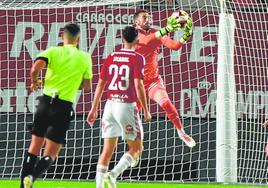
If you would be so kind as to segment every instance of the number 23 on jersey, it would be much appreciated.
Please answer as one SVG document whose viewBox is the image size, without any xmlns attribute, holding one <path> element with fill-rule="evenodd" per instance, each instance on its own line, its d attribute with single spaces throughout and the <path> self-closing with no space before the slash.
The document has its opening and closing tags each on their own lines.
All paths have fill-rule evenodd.
<svg viewBox="0 0 268 188">
<path fill-rule="evenodd" d="M 109 74 L 113 76 L 111 81 L 108 87 L 109 90 L 119 90 L 124 91 L 128 89 L 129 87 L 129 77 L 130 69 L 128 65 L 123 65 L 119 66 L 115 64 L 111 64 L 109 67 Z"/>
</svg>

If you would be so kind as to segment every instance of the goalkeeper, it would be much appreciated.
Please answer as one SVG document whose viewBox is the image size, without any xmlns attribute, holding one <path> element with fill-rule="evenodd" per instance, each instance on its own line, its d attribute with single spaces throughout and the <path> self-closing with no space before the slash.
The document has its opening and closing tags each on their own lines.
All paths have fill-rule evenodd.
<svg viewBox="0 0 268 188">
<path fill-rule="evenodd" d="M 79 87 L 84 88 L 86 92 L 91 90 L 92 66 L 92 61 L 90 55 L 77 49 L 80 36 L 80 29 L 78 25 L 74 24 L 67 24 L 64 28 L 63 36 L 64 46 L 55 47 L 51 47 L 38 55 L 31 69 L 30 78 L 31 76 L 31 89 L 37 91 L 41 83 L 38 76 L 43 68 L 47 67 L 45 78 L 45 82 L 43 90 L 43 95 L 41 98 L 34 117 L 33 127 L 31 131 L 32 137 L 30 146 L 23 162 L 23 165 L 21 173 L 21 188 L 30 188 L 33 186 L 33 182 L 47 170 L 48 170 L 56 158 L 62 146 L 65 142 L 65 137 L 73 115 L 73 110 L 72 106 L 76 99 L 76 97 Z M 43 146 L 44 148 L 43 157 L 36 163 L 38 157 Z"/>
<path fill-rule="evenodd" d="M 188 41 L 192 34 L 192 20 L 186 12 L 182 11 L 182 13 L 187 19 L 186 25 L 184 27 L 184 35 L 179 41 L 175 41 L 170 38 L 167 34 L 174 31 L 179 29 L 180 25 L 175 17 L 172 16 L 168 18 L 168 22 L 167 26 L 159 31 L 150 27 L 150 17 L 148 11 L 144 10 L 138 10 L 134 15 L 134 24 L 139 33 L 139 41 L 137 45 L 135 50 L 141 54 L 145 57 L 146 63 L 144 69 L 144 83 L 146 91 L 150 99 L 158 103 L 165 111 L 168 117 L 173 124 L 176 128 L 179 136 L 186 144 L 189 147 L 194 147 L 196 144 L 194 140 L 184 132 L 183 126 L 180 119 L 177 111 L 175 107 L 172 103 L 168 95 L 162 79 L 159 73 L 158 62 L 157 57 L 159 53 L 160 47 L 162 44 L 166 47 L 170 49 L 177 50 L 184 44 Z"/>
</svg>

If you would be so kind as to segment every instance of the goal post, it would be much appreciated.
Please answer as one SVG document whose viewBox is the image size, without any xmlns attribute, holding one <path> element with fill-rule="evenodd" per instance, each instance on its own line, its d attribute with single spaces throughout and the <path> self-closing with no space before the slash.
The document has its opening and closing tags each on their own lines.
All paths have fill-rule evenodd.
<svg viewBox="0 0 268 188">
<path fill-rule="evenodd" d="M 235 41 L 234 37 L 235 27 L 235 20 L 233 14 L 228 14 L 225 0 L 221 0 L 221 12 L 219 15 L 218 53 L 217 68 L 217 85 L 216 120 L 217 131 L 216 138 L 216 174 L 217 182 L 224 183 L 237 183 L 237 142 L 238 138 L 237 133 L 236 105 L 236 91 L 235 87 L 234 64 L 234 55 Z"/>
<path fill-rule="evenodd" d="M 268 49 L 267 34 L 268 28 L 267 1 L 259 0 L 126 0 L 53 0 L 2 0 L 0 4 L 0 129 L 0 178 L 16 179 L 20 176 L 21 165 L 31 137 L 27 128 L 31 124 L 41 91 L 35 93 L 30 90 L 29 72 L 35 57 L 38 53 L 53 45 L 62 45 L 60 34 L 65 23 L 74 22 L 80 24 L 81 32 L 80 49 L 93 55 L 93 92 L 96 87 L 101 66 L 108 54 L 121 48 L 121 32 L 125 25 L 132 25 L 134 12 L 139 9 L 148 9 L 152 17 L 152 27 L 159 28 L 164 27 L 168 18 L 175 10 L 184 9 L 193 19 L 194 30 L 191 39 L 177 51 L 171 50 L 163 46 L 159 49 L 158 65 L 169 96 L 179 113 L 186 132 L 194 138 L 197 143 L 196 147 L 190 149 L 179 139 L 174 127 L 167 118 L 163 110 L 154 102 L 149 100 L 149 107 L 154 119 L 149 123 L 144 123 L 144 150 L 141 161 L 137 167 L 129 169 L 119 177 L 118 181 L 153 181 L 182 183 L 186 182 L 227 183 L 267 183 L 267 159 L 264 152 L 267 132 L 261 125 L 264 120 L 268 118 L 268 97 L 267 76 Z M 100 133 L 104 99 L 101 104 L 98 118 L 93 128 L 89 127 L 85 120 L 93 99 L 92 93 L 79 92 L 75 109 L 76 113 L 67 135 L 67 141 L 53 166 L 43 177 L 51 179 L 94 181 L 97 162 L 103 145 Z M 112 159 L 111 167 L 118 162 L 127 146 L 120 140 L 116 155 Z M 177 40 L 182 36 L 182 31 L 176 31 L 169 36 Z M 221 1 L 225 3 L 226 13 L 221 13 Z"/>
</svg>

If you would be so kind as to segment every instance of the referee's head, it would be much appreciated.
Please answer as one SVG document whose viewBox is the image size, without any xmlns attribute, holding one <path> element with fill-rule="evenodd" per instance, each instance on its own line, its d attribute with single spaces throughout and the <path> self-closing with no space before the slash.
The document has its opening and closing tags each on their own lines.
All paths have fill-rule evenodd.
<svg viewBox="0 0 268 188">
<path fill-rule="evenodd" d="M 77 24 L 73 23 L 69 23 L 64 26 L 63 38 L 65 42 L 66 43 L 73 44 L 77 44 L 79 42 L 80 34 L 80 28 Z"/>
</svg>

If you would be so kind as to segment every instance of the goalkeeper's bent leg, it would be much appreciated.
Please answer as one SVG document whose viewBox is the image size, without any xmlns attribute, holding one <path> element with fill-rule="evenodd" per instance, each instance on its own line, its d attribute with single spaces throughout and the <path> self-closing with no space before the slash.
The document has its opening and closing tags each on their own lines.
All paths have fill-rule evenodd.
<svg viewBox="0 0 268 188">
<path fill-rule="evenodd" d="M 194 140 L 184 132 L 179 116 L 177 111 L 175 107 L 171 102 L 169 98 L 165 98 L 164 96 L 159 102 L 160 106 L 165 110 L 168 117 L 173 124 L 176 128 L 179 136 L 185 143 L 187 146 L 191 148 L 195 146 L 196 144 Z"/>
<path fill-rule="evenodd" d="M 162 80 L 161 78 L 157 78 L 159 79 L 155 81 L 148 84 L 147 83 L 148 87 L 147 90 L 149 98 L 153 100 L 159 104 L 165 111 L 169 119 L 173 124 L 175 126 L 179 133 L 184 133 L 183 131 L 183 127 L 181 122 L 177 111 L 175 107 L 171 102 L 169 98 L 166 90 Z"/>
<path fill-rule="evenodd" d="M 173 124 L 176 128 L 177 130 L 181 130 L 183 127 L 177 111 L 175 107 L 171 102 L 169 98 L 165 97 L 163 98 L 162 99 L 158 101 L 158 103 L 162 108 L 163 109 L 164 109 L 169 119 Z"/>
</svg>

